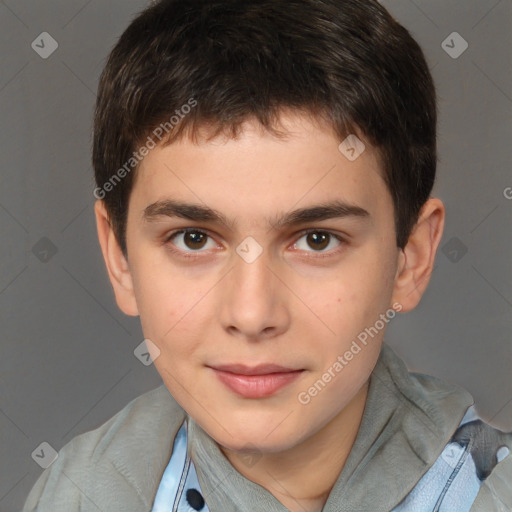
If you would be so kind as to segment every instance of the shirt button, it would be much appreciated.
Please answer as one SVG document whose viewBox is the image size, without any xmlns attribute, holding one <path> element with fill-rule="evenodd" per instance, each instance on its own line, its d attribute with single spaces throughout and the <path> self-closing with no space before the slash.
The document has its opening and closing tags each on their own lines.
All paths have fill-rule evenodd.
<svg viewBox="0 0 512 512">
<path fill-rule="evenodd" d="M 194 510 L 198 511 L 202 510 L 205 504 L 205 501 L 201 494 L 195 489 L 188 489 L 186 493 L 186 499 L 188 503 Z"/>
</svg>

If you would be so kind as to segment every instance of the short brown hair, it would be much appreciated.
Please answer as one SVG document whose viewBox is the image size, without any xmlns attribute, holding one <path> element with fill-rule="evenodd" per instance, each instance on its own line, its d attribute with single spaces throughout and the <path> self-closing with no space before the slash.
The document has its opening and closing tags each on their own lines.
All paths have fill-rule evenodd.
<svg viewBox="0 0 512 512">
<path fill-rule="evenodd" d="M 140 13 L 127 28 L 112 51 L 100 79 L 94 125 L 93 160 L 96 182 L 120 246 L 126 254 L 126 224 L 128 205 L 135 172 L 126 172 L 128 160 L 135 166 L 134 151 L 152 136 L 158 126 L 172 126 L 161 143 L 170 143 L 188 131 L 193 134 L 199 127 L 208 125 L 235 135 L 244 121 L 254 117 L 271 132 L 283 108 L 291 108 L 327 119 L 341 140 L 350 133 L 360 133 L 378 150 L 383 164 L 383 176 L 393 199 L 398 247 L 404 248 L 421 208 L 431 193 L 436 173 L 436 102 L 434 84 L 422 51 L 410 34 L 375 0 L 163 0 Z M 113 183 L 112 179 L 123 167 L 122 178 Z M 183 116 L 182 108 L 196 102 Z M 169 123 L 172 116 L 179 120 L 175 124 Z"/>
</svg>

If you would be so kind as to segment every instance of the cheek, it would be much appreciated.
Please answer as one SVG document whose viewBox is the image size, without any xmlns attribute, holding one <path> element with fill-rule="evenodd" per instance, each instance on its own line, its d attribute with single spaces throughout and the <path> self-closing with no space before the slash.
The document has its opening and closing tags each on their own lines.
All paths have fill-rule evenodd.
<svg viewBox="0 0 512 512">
<path fill-rule="evenodd" d="M 328 344 L 328 352 L 337 351 L 341 353 L 362 332 L 374 324 L 389 309 L 393 288 L 394 267 L 391 258 L 385 257 L 387 251 L 369 247 L 367 250 L 356 253 L 330 272 L 330 277 L 316 282 L 317 286 L 312 289 L 311 285 L 306 280 L 296 283 L 297 289 L 310 309 L 316 313 L 316 319 L 312 314 L 308 329 L 317 331 L 317 337 L 322 334 L 324 342 Z"/>
<path fill-rule="evenodd" d="M 312 288 L 310 283 L 305 280 L 300 286 L 303 295 L 309 303 L 314 305 L 315 310 L 321 312 L 321 316 L 326 316 L 337 322 L 350 321 L 357 324 L 357 319 L 365 318 L 377 312 L 381 313 L 382 308 L 386 309 L 393 287 L 393 279 L 394 274 L 390 264 L 371 254 L 354 254 L 354 257 L 341 263 L 337 268 L 330 271 L 329 276 L 323 278 L 321 282 L 317 281 L 316 287 Z"/>
<path fill-rule="evenodd" d="M 372 242 L 360 256 L 349 273 L 352 289 L 358 302 L 382 307 L 382 304 L 386 308 L 392 293 L 396 268 L 397 253 L 392 240 L 383 238 L 379 238 Z"/>
<path fill-rule="evenodd" d="M 176 272 L 170 272 L 168 266 L 156 263 L 154 259 L 152 264 L 149 260 L 146 265 L 142 260 L 133 270 L 135 295 L 139 311 L 141 324 L 145 337 L 150 339 L 163 349 L 168 346 L 174 344 L 173 340 L 189 338 L 188 327 L 194 315 L 189 314 L 193 311 L 197 314 L 200 291 L 199 286 L 191 286 L 191 283 Z M 183 343 L 184 348 L 188 345 Z"/>
</svg>

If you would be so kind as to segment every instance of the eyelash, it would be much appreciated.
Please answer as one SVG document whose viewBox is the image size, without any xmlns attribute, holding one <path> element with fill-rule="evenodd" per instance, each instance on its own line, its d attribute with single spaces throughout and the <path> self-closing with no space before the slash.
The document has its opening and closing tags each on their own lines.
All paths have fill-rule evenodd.
<svg viewBox="0 0 512 512">
<path fill-rule="evenodd" d="M 174 248 L 168 243 L 175 237 L 181 234 L 193 233 L 197 233 L 205 235 L 210 238 L 214 238 L 206 231 L 195 228 L 185 228 L 180 230 L 173 232 L 166 237 L 164 241 L 169 251 L 182 257 L 188 259 L 196 259 L 202 257 L 200 254 L 206 251 L 183 251 Z M 303 237 L 313 233 L 320 234 L 326 234 L 336 239 L 341 244 L 336 248 L 331 250 L 326 253 L 311 251 L 314 255 L 304 257 L 319 259 L 331 257 L 339 252 L 341 247 L 347 244 L 347 240 L 341 236 L 328 230 L 316 229 L 309 229 L 300 232 L 298 237 L 294 243 L 295 244 Z"/>
</svg>

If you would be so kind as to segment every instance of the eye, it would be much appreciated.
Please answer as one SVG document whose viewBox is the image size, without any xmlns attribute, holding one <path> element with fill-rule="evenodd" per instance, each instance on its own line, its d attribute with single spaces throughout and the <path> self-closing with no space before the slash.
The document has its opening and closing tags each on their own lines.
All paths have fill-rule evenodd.
<svg viewBox="0 0 512 512">
<path fill-rule="evenodd" d="M 302 250 L 309 252 L 329 252 L 327 251 L 338 247 L 342 244 L 343 240 L 342 238 L 327 231 L 313 230 L 304 233 L 301 237 L 293 246 L 295 249 Z"/>
<path fill-rule="evenodd" d="M 202 252 L 201 249 L 211 249 L 217 247 L 216 243 L 213 240 L 208 234 L 202 231 L 194 229 L 188 229 L 186 230 L 181 230 L 172 234 L 167 238 L 167 242 L 172 242 L 173 245 L 183 252 Z"/>
</svg>

